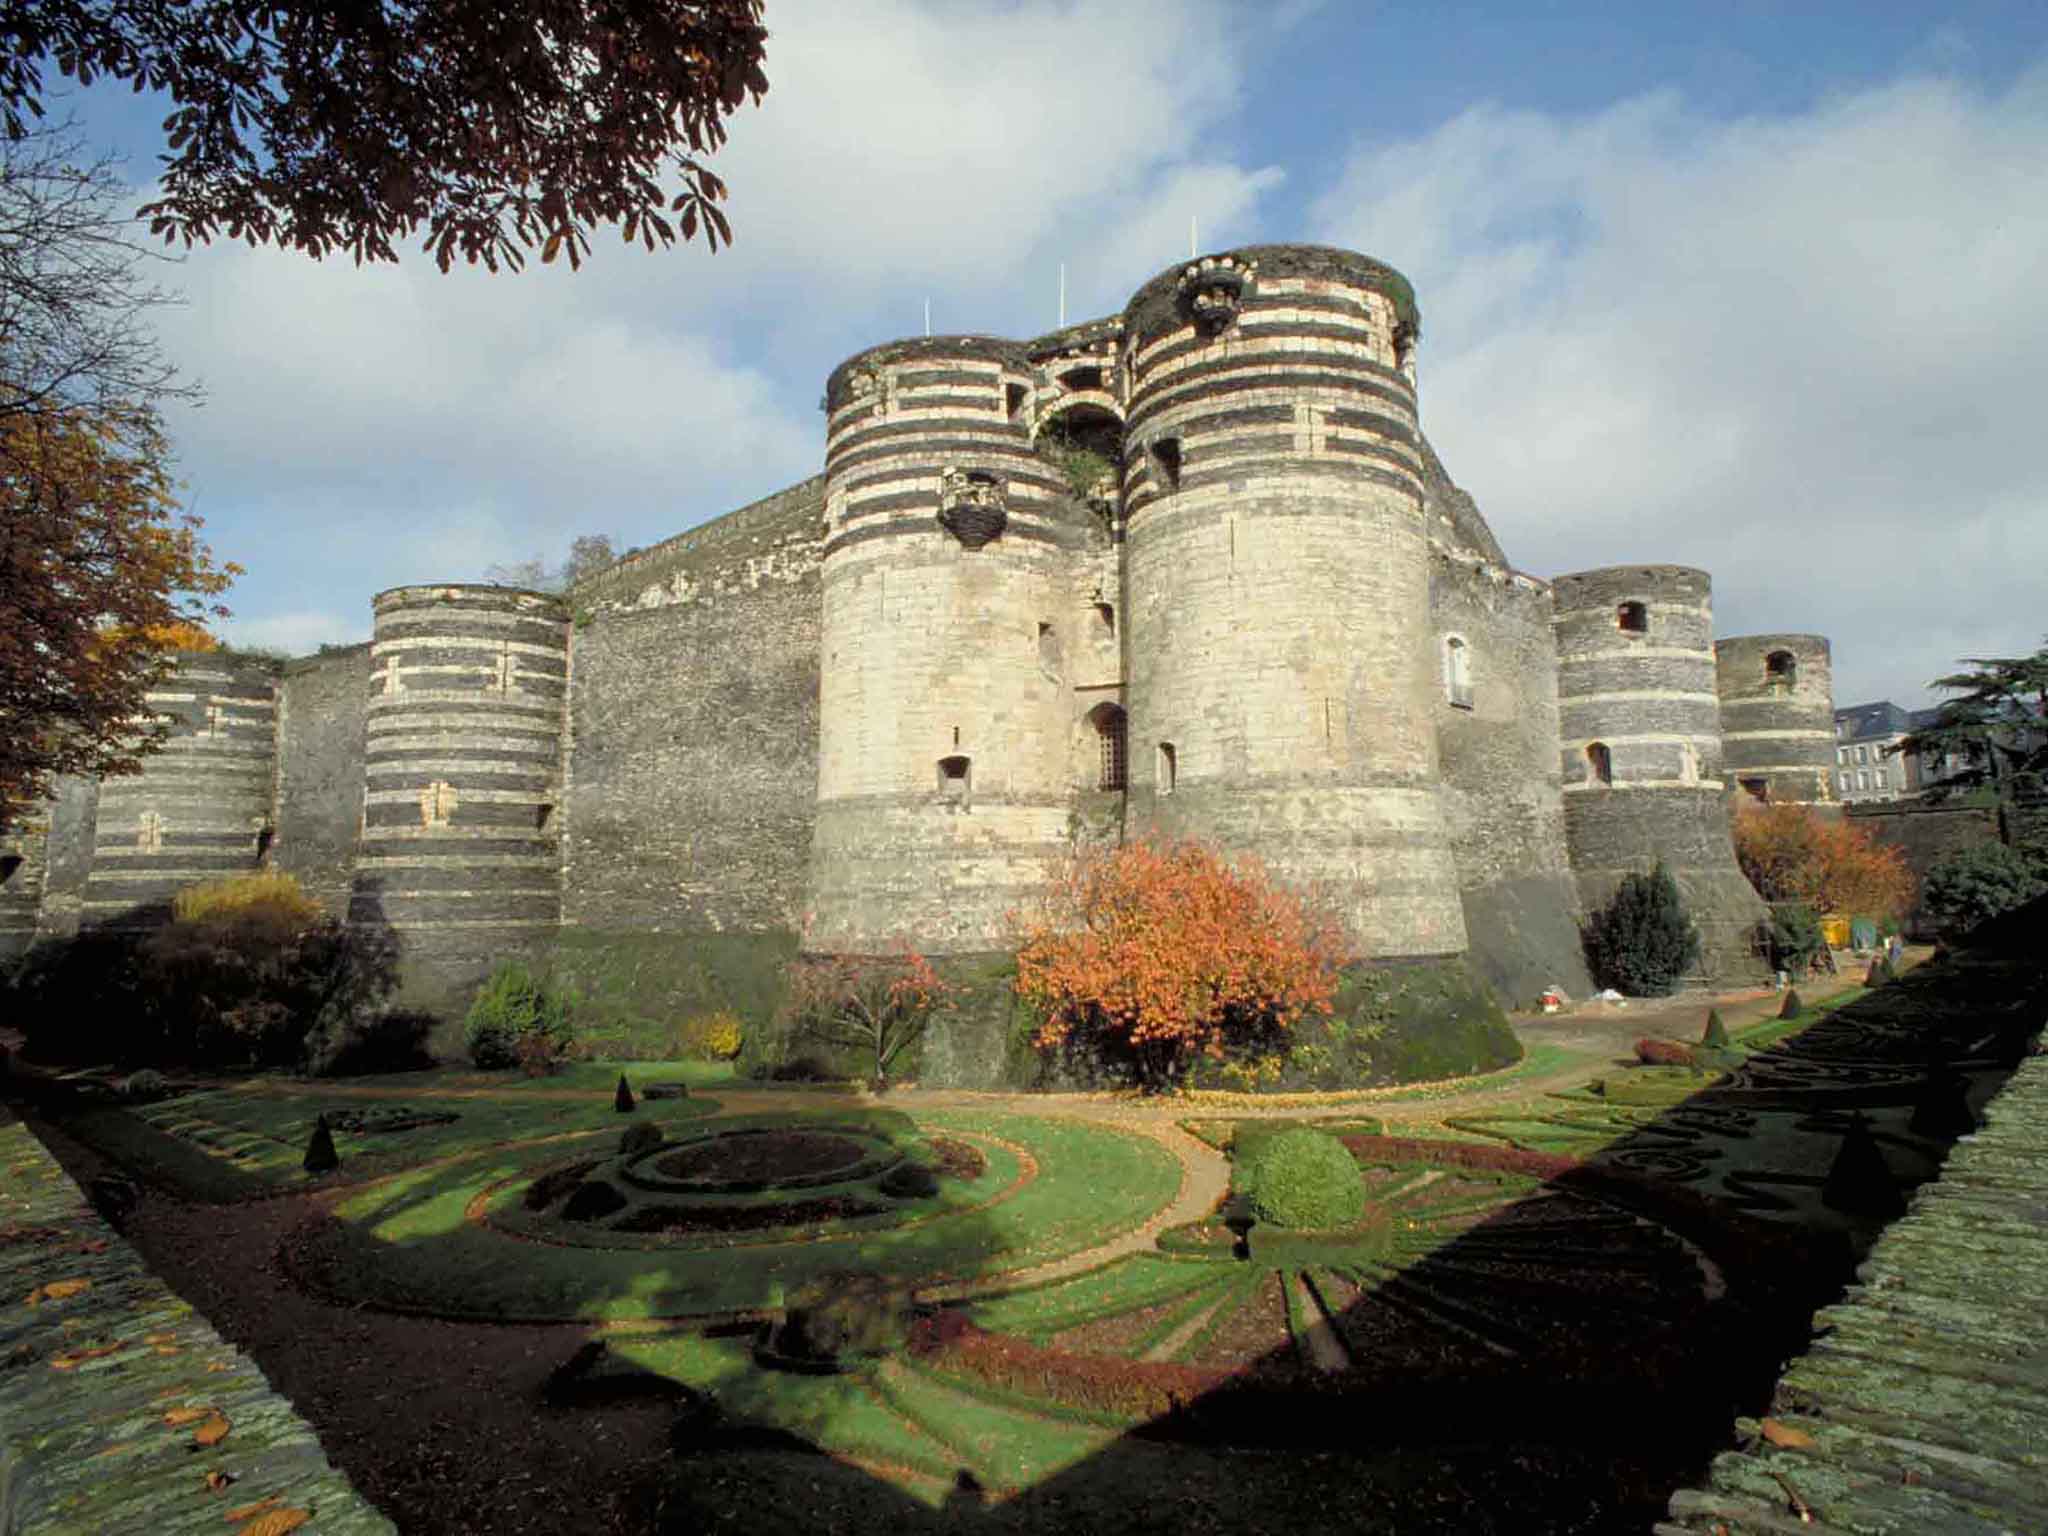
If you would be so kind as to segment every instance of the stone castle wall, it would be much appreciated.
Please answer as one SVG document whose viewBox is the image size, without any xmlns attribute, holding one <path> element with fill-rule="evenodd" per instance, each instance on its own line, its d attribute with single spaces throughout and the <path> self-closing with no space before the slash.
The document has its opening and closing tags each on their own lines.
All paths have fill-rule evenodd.
<svg viewBox="0 0 2048 1536">
<path fill-rule="evenodd" d="M 903 937 L 936 954 L 1001 948 L 1007 921 L 1071 849 L 1149 833 L 1199 836 L 1250 854 L 1334 904 L 1364 958 L 1464 954 L 1513 1003 L 1549 984 L 1585 988 L 1576 924 L 1629 870 L 1671 865 L 1710 940 L 1703 974 L 1725 981 L 1757 972 L 1747 937 L 1763 910 L 1733 864 L 1725 797 L 1745 769 L 1764 776 L 1774 797 L 1824 799 L 1832 729 L 1826 641 L 1807 635 L 1714 640 L 1706 573 L 1670 566 L 1616 567 L 1543 581 L 1518 572 L 1423 437 L 1415 399 L 1415 299 L 1399 273 L 1348 251 L 1269 245 L 1179 263 L 1140 288 L 1125 311 L 1032 340 L 925 337 L 858 353 L 829 378 L 824 473 L 617 562 L 560 596 L 464 585 L 403 587 L 378 597 L 373 643 L 288 663 L 188 657 L 153 706 L 177 718 L 174 744 L 138 780 L 74 781 L 0 847 L 0 951 L 158 904 L 181 882 L 269 860 L 329 904 L 398 933 L 414 974 L 449 1000 L 503 955 L 546 952 L 555 936 L 799 932 L 813 950 L 873 951 Z"/>
</svg>

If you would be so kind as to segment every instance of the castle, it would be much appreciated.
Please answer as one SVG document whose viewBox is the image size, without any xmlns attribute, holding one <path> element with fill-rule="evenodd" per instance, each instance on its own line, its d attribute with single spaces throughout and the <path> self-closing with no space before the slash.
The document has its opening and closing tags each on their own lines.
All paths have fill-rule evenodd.
<svg viewBox="0 0 2048 1536">
<path fill-rule="evenodd" d="M 1247 851 L 1333 905 L 1359 955 L 1383 961 L 1462 956 L 1513 1003 L 1551 983 L 1586 988 L 1575 923 L 1628 872 L 1666 862 L 1706 938 L 1702 974 L 1727 981 L 1761 971 L 1751 940 L 1764 909 L 1734 863 L 1726 812 L 1735 793 L 1825 803 L 1835 754 L 1828 645 L 1806 634 L 1714 640 L 1708 574 L 1671 565 L 1623 565 L 1542 580 L 1515 570 L 1421 433 L 1416 400 L 1417 303 L 1402 275 L 1360 254 L 1313 246 L 1259 246 L 1178 263 L 1140 288 L 1123 313 L 1026 341 L 958 335 L 891 342 L 848 359 L 828 379 L 824 473 L 588 576 L 565 597 L 480 585 L 412 585 L 378 595 L 370 644 L 295 661 L 196 654 L 150 697 L 176 735 L 138 778 L 72 782 L 0 852 L 0 947 L 150 912 L 180 884 L 268 861 L 358 920 L 390 923 L 416 975 L 459 987 L 506 953 L 545 947 L 558 932 L 797 931 L 810 950 L 866 952 L 905 936 L 933 954 L 999 949 L 1005 919 L 1075 844 L 1166 833 Z"/>
</svg>

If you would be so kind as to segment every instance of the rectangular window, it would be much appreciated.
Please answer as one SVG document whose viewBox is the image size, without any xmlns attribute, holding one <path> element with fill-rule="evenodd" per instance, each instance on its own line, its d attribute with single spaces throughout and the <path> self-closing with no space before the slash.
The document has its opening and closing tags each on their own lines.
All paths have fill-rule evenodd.
<svg viewBox="0 0 2048 1536">
<path fill-rule="evenodd" d="M 1175 745 L 1168 742 L 1162 742 L 1157 745 L 1156 764 L 1156 790 L 1161 795 L 1172 794 L 1176 786 L 1177 774 L 1177 761 Z"/>
</svg>

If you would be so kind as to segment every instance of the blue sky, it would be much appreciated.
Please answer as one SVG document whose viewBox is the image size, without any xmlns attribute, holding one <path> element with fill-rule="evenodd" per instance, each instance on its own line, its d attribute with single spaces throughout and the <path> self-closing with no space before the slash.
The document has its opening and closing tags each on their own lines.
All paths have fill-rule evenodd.
<svg viewBox="0 0 2048 1536">
<path fill-rule="evenodd" d="M 2036 4 L 1392 5 L 1184 0 L 914 4 L 912 0 L 768 0 L 770 95 L 736 117 L 718 167 L 731 183 L 735 247 L 650 254 L 603 238 L 585 270 L 441 276 L 424 256 L 378 269 L 217 243 L 163 273 L 186 303 L 159 318 L 167 349 L 208 392 L 203 408 L 172 413 L 182 479 L 218 553 L 249 568 L 231 598 L 233 638 L 298 651 L 367 634 L 371 593 L 404 581 L 477 579 L 491 563 L 559 554 L 581 532 L 648 544 L 815 471 L 823 451 L 817 400 L 828 369 L 848 352 L 919 329 L 929 299 L 935 328 L 1029 335 L 1054 323 L 1059 264 L 1069 269 L 1070 318 L 1108 310 L 1185 251 L 1191 214 L 1206 248 L 1279 239 L 1352 244 L 1406 270 L 1422 300 L 1422 420 L 1455 478 L 1474 493 L 1516 565 L 1541 576 L 1619 561 L 1680 561 L 1711 570 L 1721 633 L 1811 629 L 1833 639 L 1839 704 L 1887 696 L 1915 705 L 1956 656 L 2031 652 L 2048 636 L 2048 457 L 2038 452 L 2048 314 L 2048 8 Z M 125 152 L 144 201 L 163 103 L 98 89 L 76 101 L 91 137 Z"/>
</svg>

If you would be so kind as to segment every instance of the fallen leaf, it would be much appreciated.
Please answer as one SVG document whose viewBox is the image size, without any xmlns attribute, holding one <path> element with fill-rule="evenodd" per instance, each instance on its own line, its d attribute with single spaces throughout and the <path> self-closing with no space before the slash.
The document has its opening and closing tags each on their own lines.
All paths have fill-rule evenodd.
<svg viewBox="0 0 2048 1536">
<path fill-rule="evenodd" d="M 280 1495 L 273 1494 L 258 1501 L 228 1510 L 224 1518 L 232 1524 L 248 1520 L 273 1508 L 281 1502 Z"/>
<path fill-rule="evenodd" d="M 73 1371 L 81 1362 L 80 1357 L 68 1355 L 60 1355 L 51 1358 L 49 1362 L 52 1369 L 63 1371 Z"/>
<path fill-rule="evenodd" d="M 227 1436 L 231 1429 L 231 1422 L 216 1409 L 208 1419 L 194 1431 L 194 1443 L 201 1447 L 209 1447 L 217 1444 Z"/>
<path fill-rule="evenodd" d="M 268 1512 L 242 1527 L 237 1536 L 282 1536 L 303 1526 L 311 1519 L 311 1511 L 295 1508 L 279 1508 Z"/>
<path fill-rule="evenodd" d="M 143 1343 L 153 1345 L 175 1343 L 177 1339 L 177 1334 L 160 1332 L 145 1335 Z"/>
<path fill-rule="evenodd" d="M 228 1372 L 231 1368 L 226 1362 L 215 1361 L 207 1364 L 206 1371 L 213 1373 Z"/>
<path fill-rule="evenodd" d="M 52 1282 L 39 1286 L 28 1295 L 28 1306 L 38 1306 L 42 1300 L 62 1300 L 82 1293 L 90 1289 L 91 1281 L 82 1277 Z"/>
<path fill-rule="evenodd" d="M 1763 1438 L 1769 1443 L 1783 1448 L 1798 1449 L 1810 1449 L 1818 1443 L 1812 1435 L 1803 1430 L 1775 1419 L 1766 1417 L 1760 1421 L 1760 1428 Z"/>
<path fill-rule="evenodd" d="M 184 1406 L 170 1410 L 163 1417 L 163 1421 L 167 1426 L 175 1428 L 206 1418 L 213 1410 L 208 1407 Z"/>
<path fill-rule="evenodd" d="M 207 1472 L 205 1482 L 207 1489 L 212 1492 L 222 1491 L 231 1486 L 236 1480 L 234 1476 L 218 1469 L 212 1469 Z"/>
</svg>

